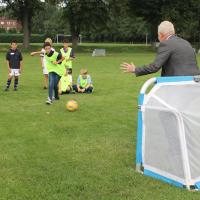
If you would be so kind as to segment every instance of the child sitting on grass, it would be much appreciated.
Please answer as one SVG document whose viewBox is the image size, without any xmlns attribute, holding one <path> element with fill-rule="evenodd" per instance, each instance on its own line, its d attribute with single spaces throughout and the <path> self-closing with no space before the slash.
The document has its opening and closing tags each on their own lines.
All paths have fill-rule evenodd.
<svg viewBox="0 0 200 200">
<path fill-rule="evenodd" d="M 59 82 L 59 94 L 67 94 L 72 93 L 72 78 L 71 74 L 68 74 L 68 70 L 66 67 L 66 71 L 65 73 L 61 78 Z"/>
<path fill-rule="evenodd" d="M 87 69 L 81 69 L 80 74 L 77 80 L 77 85 L 73 85 L 73 88 L 76 92 L 81 93 L 92 93 L 93 89 L 93 87 L 91 77 L 88 73 Z"/>
</svg>

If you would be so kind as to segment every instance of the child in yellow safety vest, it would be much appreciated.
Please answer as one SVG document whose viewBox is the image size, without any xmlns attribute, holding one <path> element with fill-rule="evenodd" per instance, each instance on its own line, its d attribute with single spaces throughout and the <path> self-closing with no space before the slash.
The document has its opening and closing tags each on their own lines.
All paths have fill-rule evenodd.
<svg viewBox="0 0 200 200">
<path fill-rule="evenodd" d="M 72 76 L 68 74 L 68 69 L 66 69 L 66 73 L 62 76 L 59 82 L 59 94 L 68 94 L 72 92 Z"/>
<path fill-rule="evenodd" d="M 93 89 L 92 81 L 91 77 L 88 73 L 87 69 L 81 69 L 80 74 L 77 80 L 77 85 L 73 85 L 73 88 L 76 92 L 81 93 L 92 93 Z"/>
<path fill-rule="evenodd" d="M 72 74 L 72 61 L 73 61 L 75 57 L 74 52 L 72 48 L 68 46 L 68 44 L 67 40 L 63 40 L 63 48 L 60 49 L 60 51 L 62 55 L 65 59 L 63 60 L 62 65 L 64 65 L 65 69 L 66 67 L 68 71 L 68 74 Z"/>
</svg>

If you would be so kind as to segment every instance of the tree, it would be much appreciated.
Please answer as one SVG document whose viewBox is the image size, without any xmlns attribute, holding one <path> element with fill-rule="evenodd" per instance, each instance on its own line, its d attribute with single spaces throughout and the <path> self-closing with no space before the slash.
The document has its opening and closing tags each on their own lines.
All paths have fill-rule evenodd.
<svg viewBox="0 0 200 200">
<path fill-rule="evenodd" d="M 86 30 L 88 31 L 91 29 L 100 29 L 101 27 L 106 25 L 107 16 L 108 14 L 107 3 L 103 0 L 90 0 L 92 1 L 84 0 L 65 0 L 64 3 L 64 13 L 63 17 L 68 19 L 70 30 L 72 37 L 73 46 L 76 46 L 78 42 L 79 35 L 82 31 Z"/>
<path fill-rule="evenodd" d="M 129 0 L 130 9 L 136 16 L 141 17 L 148 23 L 149 31 L 155 40 L 157 39 L 157 28 L 162 18 L 162 14 L 161 10 L 163 5 L 164 5 L 166 0 L 147 0 L 149 1 L 143 0 Z"/>
<path fill-rule="evenodd" d="M 60 33 L 63 34 L 70 34 L 68 22 L 66 24 L 66 20 L 64 20 L 62 16 L 63 14 L 63 9 L 54 3 L 52 2 L 45 2 L 45 4 L 44 9 L 37 12 L 37 15 L 34 16 L 32 22 L 32 32 L 35 33 L 44 34 L 48 37 L 54 38 L 56 34 Z"/>
<path fill-rule="evenodd" d="M 195 37 L 200 34 L 200 0 L 147 0 L 149 1 L 143 0 L 129 0 L 130 7 L 133 12 L 138 16 L 144 17 L 144 18 L 150 25 L 150 30 L 153 34 L 155 39 L 156 37 L 157 39 L 157 30 L 158 26 L 161 21 L 166 20 L 172 21 L 175 26 L 176 32 L 183 37 L 187 39 L 191 39 Z"/>
<path fill-rule="evenodd" d="M 120 1 L 114 0 L 109 0 L 109 18 L 107 27 L 109 27 L 109 32 L 112 33 L 114 41 L 118 38 L 123 41 L 132 41 L 130 42 L 137 40 L 141 37 L 145 37 L 147 26 L 147 24 L 145 20 L 141 17 L 136 16 L 135 13 L 130 10 L 129 4 L 129 0 Z"/>
<path fill-rule="evenodd" d="M 6 8 L 11 10 L 12 12 L 13 17 L 15 17 L 22 23 L 23 33 L 24 34 L 23 45 L 26 49 L 27 48 L 29 47 L 31 31 L 31 26 L 32 18 L 37 12 L 39 10 L 43 8 L 43 3 L 39 0 L 32 1 L 28 0 L 14 0 L 16 1 L 10 0 L 3 0 L 0 2 L 5 3 L 6 3 L 7 7 Z"/>
</svg>

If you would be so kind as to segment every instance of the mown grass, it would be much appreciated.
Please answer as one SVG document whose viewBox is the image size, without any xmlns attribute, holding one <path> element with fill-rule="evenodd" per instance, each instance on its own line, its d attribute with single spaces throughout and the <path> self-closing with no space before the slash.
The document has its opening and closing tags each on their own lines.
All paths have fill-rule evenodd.
<svg viewBox="0 0 200 200">
<path fill-rule="evenodd" d="M 135 172 L 135 160 L 137 117 L 137 97 L 143 82 L 154 75 L 136 78 L 131 74 L 123 74 L 118 67 L 122 61 L 133 61 L 138 65 L 149 62 L 154 58 L 154 54 L 144 50 L 143 53 L 112 53 L 105 57 L 91 57 L 91 54 L 83 53 L 77 53 L 73 68 L 74 80 L 77 78 L 79 70 L 83 67 L 88 69 L 93 79 L 95 90 L 93 94 L 85 95 L 78 94 L 61 96 L 61 99 L 50 106 L 44 104 L 48 92 L 42 89 L 42 75 L 38 57 L 31 57 L 25 52 L 24 57 L 24 70 L 19 83 L 19 89 L 16 93 L 12 89 L 8 92 L 3 91 L 7 77 L 7 71 L 4 60 L 4 54 L 0 54 L 1 73 L 0 110 L 1 115 L 0 126 L 0 200 L 7 200 L 88 200 L 122 200 L 126 199 L 135 200 L 157 200 L 174 199 L 178 200 L 199 199 L 199 192 L 192 193 L 142 175 Z M 79 110 L 70 114 L 65 108 L 65 103 L 71 99 L 75 99 L 79 105 Z"/>
</svg>

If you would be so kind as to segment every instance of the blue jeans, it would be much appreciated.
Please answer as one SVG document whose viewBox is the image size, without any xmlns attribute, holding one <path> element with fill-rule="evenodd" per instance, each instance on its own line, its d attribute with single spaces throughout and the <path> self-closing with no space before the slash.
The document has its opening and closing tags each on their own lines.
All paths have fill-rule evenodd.
<svg viewBox="0 0 200 200">
<path fill-rule="evenodd" d="M 56 73 L 55 72 L 51 72 L 48 74 L 49 82 L 49 92 L 48 90 L 50 100 L 52 100 L 53 96 L 53 92 L 54 90 L 54 95 L 56 99 L 60 98 L 58 96 L 58 84 L 61 77 Z"/>
<path fill-rule="evenodd" d="M 93 87 L 91 86 L 87 88 L 84 93 L 92 93 L 93 89 Z M 78 92 L 78 88 L 77 85 L 73 85 L 73 91 L 74 89 L 77 93 Z M 84 89 L 82 87 L 79 88 Z"/>
</svg>

